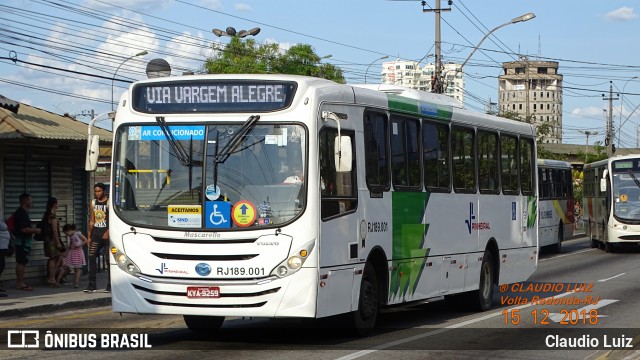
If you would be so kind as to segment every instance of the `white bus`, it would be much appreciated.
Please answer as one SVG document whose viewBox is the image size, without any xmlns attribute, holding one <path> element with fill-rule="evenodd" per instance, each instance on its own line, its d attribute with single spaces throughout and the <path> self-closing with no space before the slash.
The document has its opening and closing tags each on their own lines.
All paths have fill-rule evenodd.
<svg viewBox="0 0 640 360">
<path fill-rule="evenodd" d="M 562 241 L 572 238 L 575 224 L 574 215 L 573 184 L 572 179 L 572 168 L 570 163 L 563 161 L 544 159 L 537 159 L 538 173 L 538 195 L 539 199 L 538 203 L 539 217 L 539 237 L 538 239 L 540 247 L 548 246 L 553 248 L 555 252 L 560 253 L 562 248 Z"/>
<path fill-rule="evenodd" d="M 605 252 L 611 252 L 615 250 L 614 245 L 618 246 L 626 243 L 640 246 L 640 154 L 616 156 L 603 160 L 584 165 L 583 195 L 583 204 L 585 216 L 583 218 L 586 234 L 591 240 L 591 248 L 599 247 L 604 248 Z"/>
<path fill-rule="evenodd" d="M 433 298 L 464 299 L 467 305 L 482 310 L 490 309 L 495 285 L 524 281 L 535 271 L 538 260 L 535 129 L 529 124 L 463 110 L 449 97 L 396 87 L 376 89 L 335 83 L 324 79 L 285 75 L 201 75 L 137 81 L 121 96 L 114 124 L 113 159 L 110 214 L 112 305 L 113 312 L 183 315 L 187 327 L 195 331 L 216 331 L 227 317 L 316 318 L 345 314 L 360 335 L 373 329 L 380 308 Z"/>
</svg>

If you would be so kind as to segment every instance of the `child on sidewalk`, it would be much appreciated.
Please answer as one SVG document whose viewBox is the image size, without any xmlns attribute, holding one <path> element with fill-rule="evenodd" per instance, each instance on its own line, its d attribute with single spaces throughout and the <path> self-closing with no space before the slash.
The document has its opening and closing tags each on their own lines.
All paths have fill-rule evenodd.
<svg viewBox="0 0 640 360">
<path fill-rule="evenodd" d="M 87 242 L 87 238 L 83 234 L 76 230 L 75 224 L 67 224 L 63 226 L 63 231 L 69 239 L 69 249 L 64 260 L 65 270 L 59 273 L 58 281 L 67 274 L 71 273 L 71 269 L 74 269 L 75 275 L 74 288 L 79 288 L 80 278 L 83 266 L 86 265 L 83 247 Z"/>
</svg>

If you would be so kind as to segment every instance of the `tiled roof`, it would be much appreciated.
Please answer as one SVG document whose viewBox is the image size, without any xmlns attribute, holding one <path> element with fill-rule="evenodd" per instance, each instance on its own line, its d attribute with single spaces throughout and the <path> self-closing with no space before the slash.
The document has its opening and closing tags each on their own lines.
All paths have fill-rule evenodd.
<svg viewBox="0 0 640 360">
<path fill-rule="evenodd" d="M 69 140 L 86 141 L 88 133 L 88 124 L 67 116 L 58 115 L 23 103 L 18 103 L 0 95 L 0 139 L 13 139 L 28 138 L 58 140 Z M 107 130 L 94 127 L 91 132 L 100 136 L 101 142 L 112 142 L 112 133 Z"/>
</svg>

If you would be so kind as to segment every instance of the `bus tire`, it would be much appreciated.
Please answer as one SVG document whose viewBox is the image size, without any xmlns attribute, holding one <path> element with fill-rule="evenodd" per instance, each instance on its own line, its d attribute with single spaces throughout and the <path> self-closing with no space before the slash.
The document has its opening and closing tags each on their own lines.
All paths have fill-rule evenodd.
<svg viewBox="0 0 640 360">
<path fill-rule="evenodd" d="M 212 334 L 218 331 L 222 325 L 226 317 L 216 316 L 207 316 L 187 315 L 183 315 L 184 321 L 189 330 L 195 333 L 204 334 Z"/>
<path fill-rule="evenodd" d="M 606 241 L 604 243 L 604 249 L 605 253 L 610 253 L 614 252 L 613 246 L 610 242 Z"/>
<path fill-rule="evenodd" d="M 557 242 L 554 246 L 554 249 L 555 253 L 561 253 L 562 249 L 563 233 L 564 230 L 563 229 L 564 226 L 562 222 L 561 221 L 558 230 L 558 237 Z"/>
<path fill-rule="evenodd" d="M 353 314 L 353 324 L 355 335 L 363 337 L 369 335 L 375 327 L 376 322 L 379 310 L 380 296 L 375 268 L 371 263 L 367 262 L 365 266 L 361 283 L 359 296 L 358 309 Z"/>
<path fill-rule="evenodd" d="M 478 311 L 488 311 L 492 306 L 494 287 L 496 276 L 492 252 L 485 250 L 481 264 L 480 275 L 479 289 L 470 293 L 471 299 L 470 305 Z"/>
</svg>

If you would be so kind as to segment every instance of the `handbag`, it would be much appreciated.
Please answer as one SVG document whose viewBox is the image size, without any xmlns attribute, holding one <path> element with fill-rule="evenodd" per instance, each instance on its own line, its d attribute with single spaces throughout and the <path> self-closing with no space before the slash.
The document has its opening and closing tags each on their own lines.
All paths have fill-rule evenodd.
<svg viewBox="0 0 640 360">
<path fill-rule="evenodd" d="M 35 234 L 33 237 L 34 240 L 39 241 L 49 241 L 50 239 L 50 235 L 51 225 L 46 221 L 41 221 L 35 226 L 41 230 L 39 234 Z"/>
<path fill-rule="evenodd" d="M 8 246 L 8 248 L 4 250 L 4 254 L 6 257 L 10 257 L 14 255 L 15 251 L 15 236 L 12 234 L 10 234 L 10 238 Z"/>
</svg>

